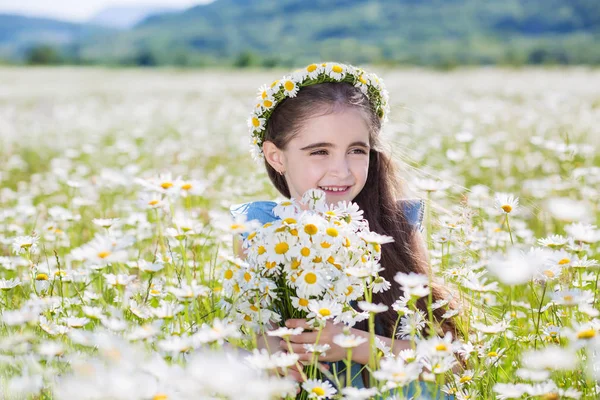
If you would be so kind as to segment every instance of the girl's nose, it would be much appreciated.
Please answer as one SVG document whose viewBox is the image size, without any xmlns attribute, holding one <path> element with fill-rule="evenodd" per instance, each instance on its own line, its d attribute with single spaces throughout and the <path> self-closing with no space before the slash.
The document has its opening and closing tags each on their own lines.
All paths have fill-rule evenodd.
<svg viewBox="0 0 600 400">
<path fill-rule="evenodd" d="M 350 175 L 350 167 L 349 162 L 346 157 L 339 157 L 341 158 L 336 158 L 331 166 L 330 170 L 332 174 L 332 175 L 336 176 L 340 178 L 345 178 Z"/>
</svg>

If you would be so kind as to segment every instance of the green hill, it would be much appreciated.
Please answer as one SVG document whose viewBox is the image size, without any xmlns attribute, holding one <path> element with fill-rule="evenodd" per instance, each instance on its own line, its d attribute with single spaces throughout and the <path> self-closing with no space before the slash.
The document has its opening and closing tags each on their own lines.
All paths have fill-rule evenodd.
<svg viewBox="0 0 600 400">
<path fill-rule="evenodd" d="M 73 23 L 44 18 L 27 17 L 18 15 L 6 14 L 0 14 L 0 57 L 11 59 L 22 59 L 26 53 L 39 46 L 45 45 L 61 49 L 68 49 L 83 41 L 87 41 L 99 34 L 105 34 L 113 31 L 91 25 Z"/>
<path fill-rule="evenodd" d="M 450 66 L 458 64 L 533 64 L 548 63 L 571 64 L 600 64 L 600 2 L 595 0 L 315 0 L 217 0 L 210 4 L 197 6 L 181 12 L 151 16 L 129 30 L 98 35 L 78 41 L 78 57 L 86 62 L 153 65 L 199 65 L 231 63 L 238 65 L 298 65 L 317 60 L 338 60 L 355 63 L 375 62 L 380 63 Z"/>
</svg>

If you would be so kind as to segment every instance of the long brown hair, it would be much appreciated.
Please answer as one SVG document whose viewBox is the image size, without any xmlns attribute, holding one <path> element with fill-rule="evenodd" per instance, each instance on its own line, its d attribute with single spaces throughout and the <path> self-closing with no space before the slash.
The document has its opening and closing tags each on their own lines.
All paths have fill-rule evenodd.
<svg viewBox="0 0 600 400">
<path fill-rule="evenodd" d="M 267 122 L 264 140 L 273 142 L 278 149 L 285 149 L 290 140 L 300 132 L 303 122 L 310 118 L 350 108 L 359 110 L 366 120 L 369 131 L 370 150 L 368 175 L 365 186 L 353 201 L 362 209 L 372 231 L 393 237 L 394 242 L 382 246 L 382 254 L 380 264 L 384 268 L 380 275 L 393 284 L 389 290 L 372 295 L 374 303 L 383 303 L 389 306 L 402 295 L 402 291 L 394 279 L 397 272 L 408 273 L 412 272 L 428 275 L 429 267 L 427 260 L 420 258 L 414 248 L 417 242 L 416 232 L 407 219 L 402 207 L 397 200 L 401 197 L 401 183 L 392 159 L 382 150 L 379 135 L 381 128 L 381 123 L 366 96 L 357 88 L 348 83 L 321 83 L 302 88 L 294 98 L 287 98 L 278 105 Z M 265 159 L 265 164 L 269 177 L 279 192 L 290 199 L 290 191 L 284 178 Z M 388 312 L 377 315 L 386 336 L 392 337 L 398 314 L 390 308 Z M 445 289 L 435 282 L 431 285 L 433 301 L 444 299 Z M 450 331 L 455 338 L 457 333 L 455 323 L 451 320 L 443 320 L 442 331 Z M 417 302 L 417 307 L 427 314 L 427 300 L 423 298 Z M 442 321 L 441 315 L 445 312 L 441 307 L 434 311 L 434 316 L 437 321 Z M 365 330 L 367 324 L 361 324 L 356 327 Z"/>
</svg>

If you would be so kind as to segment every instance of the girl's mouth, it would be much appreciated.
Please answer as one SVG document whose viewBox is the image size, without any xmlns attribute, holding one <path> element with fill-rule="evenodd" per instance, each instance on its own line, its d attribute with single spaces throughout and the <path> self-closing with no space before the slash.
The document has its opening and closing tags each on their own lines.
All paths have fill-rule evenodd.
<svg viewBox="0 0 600 400">
<path fill-rule="evenodd" d="M 320 186 L 319 188 L 323 190 L 327 193 L 330 194 L 339 195 L 348 193 L 348 192 L 351 187 L 352 186 Z"/>
</svg>

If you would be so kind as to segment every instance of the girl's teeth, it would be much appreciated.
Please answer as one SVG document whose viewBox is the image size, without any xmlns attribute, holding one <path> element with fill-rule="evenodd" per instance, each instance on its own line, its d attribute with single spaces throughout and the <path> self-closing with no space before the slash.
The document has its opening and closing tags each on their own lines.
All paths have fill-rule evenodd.
<svg viewBox="0 0 600 400">
<path fill-rule="evenodd" d="M 322 187 L 322 189 L 330 191 L 344 191 L 348 188 L 347 187 L 341 188 L 334 188 L 326 187 Z"/>
</svg>

